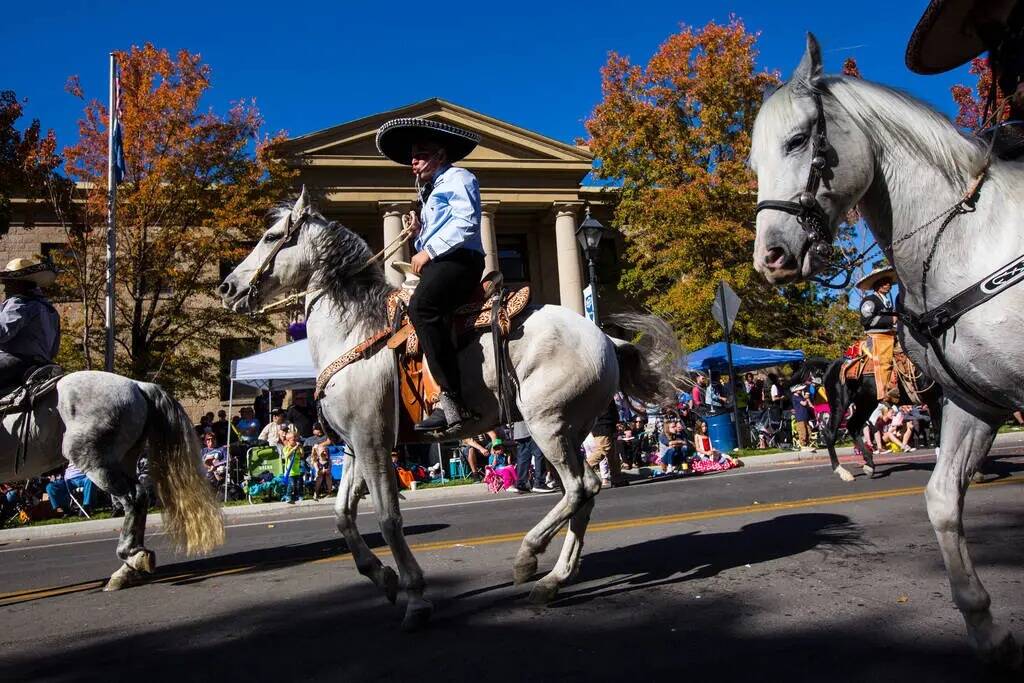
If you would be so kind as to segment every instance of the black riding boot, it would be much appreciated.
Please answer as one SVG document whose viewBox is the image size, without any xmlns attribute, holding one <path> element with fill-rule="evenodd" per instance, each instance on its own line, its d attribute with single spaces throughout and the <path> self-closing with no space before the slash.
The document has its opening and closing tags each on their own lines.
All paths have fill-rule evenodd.
<svg viewBox="0 0 1024 683">
<path fill-rule="evenodd" d="M 457 432 L 463 423 L 476 417 L 473 413 L 464 407 L 460 398 L 451 392 L 443 392 L 437 405 L 429 416 L 415 425 L 414 430 L 420 432 Z"/>
</svg>

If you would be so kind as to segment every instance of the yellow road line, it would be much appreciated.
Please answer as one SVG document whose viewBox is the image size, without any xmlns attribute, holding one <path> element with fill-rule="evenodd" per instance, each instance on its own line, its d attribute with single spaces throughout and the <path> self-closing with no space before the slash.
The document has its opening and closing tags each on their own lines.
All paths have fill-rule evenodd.
<svg viewBox="0 0 1024 683">
<path fill-rule="evenodd" d="M 857 493 L 782 502 L 758 504 L 591 524 L 587 533 L 602 532 L 713 519 L 745 515 L 869 501 L 924 494 L 925 486 L 915 486 L 872 492 Z M 183 580 L 202 579 L 241 573 L 261 567 L 304 563 L 319 564 L 351 560 L 351 553 L 347 552 L 335 556 L 306 561 L 280 560 L 205 572 L 199 571 L 156 577 L 152 583 L 170 583 Z M 98 580 L 71 585 L 27 590 L 0 595 L 0 608 L 34 600 L 101 588 L 106 581 Z M 446 541 L 425 542 L 409 545 L 412 551 L 432 551 L 521 541 L 526 531 Z M 971 489 L 1024 484 L 1024 478 L 1014 477 L 971 486 Z M 385 547 L 373 550 L 378 555 L 390 555 L 390 550 Z"/>
</svg>

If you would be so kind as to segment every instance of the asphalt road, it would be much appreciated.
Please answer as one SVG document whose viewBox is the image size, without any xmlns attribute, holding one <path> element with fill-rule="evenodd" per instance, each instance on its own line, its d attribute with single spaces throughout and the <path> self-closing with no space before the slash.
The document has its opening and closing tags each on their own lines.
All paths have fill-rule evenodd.
<svg viewBox="0 0 1024 683">
<path fill-rule="evenodd" d="M 0 681 L 153 680 L 313 680 L 358 681 L 423 677 L 427 680 L 610 680 L 622 678 L 736 680 L 967 681 L 989 676 L 966 646 L 962 622 L 952 602 L 921 494 L 932 464 L 922 457 L 884 460 L 878 478 L 845 484 L 821 465 L 756 469 L 603 491 L 598 499 L 579 577 L 552 606 L 537 609 L 526 602 L 529 586 L 511 586 L 511 561 L 521 536 L 554 502 L 554 496 L 490 494 L 463 500 L 405 507 L 406 531 L 426 574 L 436 611 L 431 627 L 417 634 L 400 634 L 401 608 L 392 606 L 356 571 L 324 510 L 296 511 L 228 526 L 228 544 L 212 557 L 189 561 L 173 555 L 160 534 L 150 540 L 162 566 L 153 584 L 107 595 L 97 588 L 115 567 L 112 535 L 11 543 L 0 549 Z M 995 614 L 1024 637 L 1024 504 L 1024 446 L 1003 447 L 984 485 L 970 489 L 966 524 L 976 564 L 993 598 Z M 556 557 L 553 547 L 541 560 L 541 571 L 549 569 Z M 360 524 L 366 532 L 377 527 L 371 513 Z M 381 547 L 380 533 L 368 533 L 371 547 Z"/>
</svg>

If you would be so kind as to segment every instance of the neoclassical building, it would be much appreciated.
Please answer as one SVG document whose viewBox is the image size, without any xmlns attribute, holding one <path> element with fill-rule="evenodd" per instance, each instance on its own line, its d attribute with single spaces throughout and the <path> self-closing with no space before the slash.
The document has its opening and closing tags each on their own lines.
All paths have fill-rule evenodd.
<svg viewBox="0 0 1024 683">
<path fill-rule="evenodd" d="M 537 302 L 560 304 L 582 313 L 585 276 L 575 232 L 587 203 L 601 220 L 607 221 L 599 188 L 581 185 L 592 168 L 593 156 L 586 147 L 567 144 L 443 100 L 435 98 L 286 140 L 282 147 L 300 170 L 301 181 L 318 199 L 321 212 L 363 235 L 375 252 L 394 239 L 402 229 L 401 215 L 412 209 L 415 195 L 412 171 L 381 156 L 375 146 L 376 129 L 387 120 L 399 117 L 422 117 L 445 121 L 480 134 L 482 139 L 475 151 L 458 164 L 471 170 L 479 179 L 483 204 L 482 235 L 489 269 L 501 269 L 507 281 L 531 283 Z M 387 267 L 388 278 L 400 284 L 400 274 Z M 390 260 L 409 260 L 408 249 Z"/>
</svg>

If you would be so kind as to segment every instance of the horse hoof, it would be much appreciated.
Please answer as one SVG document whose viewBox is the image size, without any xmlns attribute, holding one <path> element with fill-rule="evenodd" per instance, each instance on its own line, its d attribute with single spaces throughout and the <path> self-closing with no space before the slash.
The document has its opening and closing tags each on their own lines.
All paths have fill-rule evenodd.
<svg viewBox="0 0 1024 683">
<path fill-rule="evenodd" d="M 863 471 L 865 475 L 869 478 L 873 477 L 875 471 L 873 467 L 869 465 L 865 464 L 863 467 Z"/>
<path fill-rule="evenodd" d="M 126 560 L 124 564 L 137 571 L 147 574 L 151 574 L 155 573 L 156 565 L 155 553 L 147 549 L 142 549 L 137 551 Z"/>
<path fill-rule="evenodd" d="M 841 465 L 836 467 L 834 471 L 843 481 L 847 482 L 851 482 L 855 479 L 853 475 L 844 467 Z"/>
<path fill-rule="evenodd" d="M 103 589 L 106 592 L 116 591 L 139 585 L 145 582 L 145 577 L 143 573 L 136 570 L 126 564 L 124 564 L 111 575 Z"/>
<path fill-rule="evenodd" d="M 396 603 L 399 587 L 399 578 L 395 571 L 389 567 L 382 567 L 380 577 L 379 584 L 385 595 L 388 601 L 392 604 Z"/>
<path fill-rule="evenodd" d="M 529 556 L 521 561 L 517 561 L 514 566 L 514 585 L 520 585 L 530 580 L 536 574 L 538 567 L 538 559 L 534 556 Z"/>
<path fill-rule="evenodd" d="M 423 628 L 428 624 L 432 614 L 433 607 L 430 602 L 421 599 L 415 602 L 410 601 L 401 627 L 403 632 L 412 632 L 417 631 Z"/>
<path fill-rule="evenodd" d="M 529 598 L 530 603 L 536 605 L 546 605 L 552 602 L 557 595 L 559 589 L 557 585 L 538 582 L 531 591 Z"/>
<path fill-rule="evenodd" d="M 972 474 L 971 479 L 971 483 L 980 484 L 984 482 L 985 478 L 984 474 L 980 471 L 977 471 Z"/>
<path fill-rule="evenodd" d="M 983 661 L 992 666 L 1011 671 L 1020 671 L 1024 665 L 1024 654 L 1012 635 L 1007 630 L 993 647 L 980 651 L 979 655 Z"/>
</svg>

